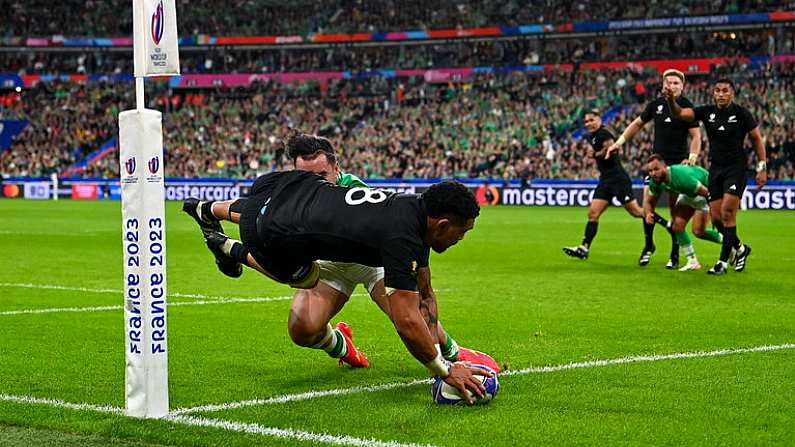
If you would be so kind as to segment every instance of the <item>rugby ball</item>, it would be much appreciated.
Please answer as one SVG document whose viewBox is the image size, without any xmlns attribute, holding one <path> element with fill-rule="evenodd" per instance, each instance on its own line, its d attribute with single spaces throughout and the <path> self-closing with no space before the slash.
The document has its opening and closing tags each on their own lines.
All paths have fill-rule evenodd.
<svg viewBox="0 0 795 447">
<path fill-rule="evenodd" d="M 452 405 L 466 403 L 466 401 L 455 387 L 448 384 L 441 378 L 437 376 L 432 386 L 432 396 L 435 403 L 442 404 Z M 485 393 L 483 398 L 475 397 L 475 404 L 486 404 L 495 398 L 500 389 L 500 385 L 497 373 L 487 366 L 474 364 L 470 367 L 481 369 L 492 373 L 494 377 L 489 377 L 485 375 L 474 374 L 475 378 L 481 381 L 485 389 Z"/>
</svg>

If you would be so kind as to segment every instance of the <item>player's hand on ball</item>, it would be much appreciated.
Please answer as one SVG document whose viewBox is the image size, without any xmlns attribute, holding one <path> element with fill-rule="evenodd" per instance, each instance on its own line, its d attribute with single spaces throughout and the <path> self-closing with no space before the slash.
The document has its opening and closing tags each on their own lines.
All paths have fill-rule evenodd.
<svg viewBox="0 0 795 447">
<path fill-rule="evenodd" d="M 472 405 L 476 402 L 471 393 L 473 393 L 482 399 L 486 390 L 482 383 L 472 375 L 477 374 L 492 376 L 492 374 L 481 369 L 470 367 L 469 362 L 456 362 L 450 368 L 449 375 L 443 380 L 448 384 L 456 388 L 465 399 L 468 405 Z"/>
</svg>

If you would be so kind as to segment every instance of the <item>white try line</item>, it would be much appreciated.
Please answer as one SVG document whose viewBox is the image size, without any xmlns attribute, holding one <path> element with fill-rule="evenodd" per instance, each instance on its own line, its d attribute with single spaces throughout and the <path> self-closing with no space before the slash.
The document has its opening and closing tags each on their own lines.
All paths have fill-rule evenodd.
<svg viewBox="0 0 795 447">
<path fill-rule="evenodd" d="M 365 447 L 434 447 L 426 444 L 402 443 L 395 441 L 386 441 L 310 432 L 288 428 L 281 428 L 269 427 L 258 424 L 178 415 L 170 415 L 163 419 L 178 424 L 193 427 L 208 427 L 243 433 L 253 434 L 291 440 L 344 446 Z M 0 393 L 0 401 L 42 405 L 81 411 L 90 411 L 125 416 L 124 408 L 83 403 L 72 403 L 57 399 L 35 398 L 36 397 L 9 395 Z"/>
<path fill-rule="evenodd" d="M 256 303 L 265 302 L 284 301 L 291 300 L 293 297 L 285 296 L 279 297 L 243 298 L 221 298 L 210 300 L 189 301 L 181 302 L 167 302 L 166 307 L 179 306 L 210 305 L 214 305 L 236 303 Z M 52 313 L 75 312 L 93 312 L 113 310 L 121 310 L 125 307 L 121 305 L 113 306 L 79 307 L 30 309 L 5 311 L 0 311 L 0 316 L 11 315 L 37 314 Z"/>
<path fill-rule="evenodd" d="M 669 360 L 713 357 L 737 354 L 795 349 L 795 344 L 788 343 L 779 345 L 768 345 L 745 348 L 730 348 L 711 351 L 678 353 L 657 355 L 640 355 L 609 359 L 570 363 L 558 365 L 534 367 L 502 372 L 500 376 L 512 376 L 536 373 L 546 373 L 577 369 L 598 367 L 621 364 L 662 361 Z M 212 404 L 174 410 L 170 414 L 179 415 L 200 412 L 215 412 L 247 407 L 307 400 L 328 396 L 333 396 L 368 393 L 432 383 L 432 379 L 421 379 L 405 382 L 395 382 L 377 385 L 362 386 L 280 395 L 265 399 L 256 399 L 220 404 Z"/>
</svg>

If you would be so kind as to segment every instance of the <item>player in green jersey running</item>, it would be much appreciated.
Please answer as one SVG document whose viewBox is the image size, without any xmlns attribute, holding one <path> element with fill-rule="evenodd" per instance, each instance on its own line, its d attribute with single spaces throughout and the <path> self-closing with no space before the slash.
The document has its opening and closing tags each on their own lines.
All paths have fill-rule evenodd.
<svg viewBox="0 0 795 447">
<path fill-rule="evenodd" d="M 722 243 L 722 236 L 717 230 L 705 228 L 709 217 L 709 206 L 708 202 L 709 194 L 707 186 L 709 182 L 708 173 L 704 168 L 684 164 L 668 166 L 660 154 L 655 154 L 647 159 L 646 168 L 650 177 L 647 191 L 647 195 L 644 199 L 644 215 L 646 220 L 653 222 L 654 211 L 658 201 L 663 192 L 668 192 L 670 196 L 675 198 L 675 205 L 671 211 L 672 215 L 671 225 L 678 242 L 687 257 L 687 263 L 678 270 L 683 271 L 697 270 L 701 268 L 691 240 L 686 230 L 687 223 L 693 218 L 692 230 L 696 237 L 716 243 Z"/>
</svg>

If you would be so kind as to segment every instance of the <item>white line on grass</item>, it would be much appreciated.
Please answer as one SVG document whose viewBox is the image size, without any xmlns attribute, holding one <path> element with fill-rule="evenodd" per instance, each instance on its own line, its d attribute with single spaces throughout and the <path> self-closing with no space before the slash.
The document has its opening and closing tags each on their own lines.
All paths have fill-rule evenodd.
<svg viewBox="0 0 795 447">
<path fill-rule="evenodd" d="M 256 424 L 188 416 L 170 415 L 164 419 L 178 424 L 195 427 L 208 427 L 243 433 L 255 434 L 283 439 L 291 439 L 301 441 L 336 445 L 362 447 L 433 447 L 431 446 L 411 443 L 407 444 L 394 441 L 384 441 L 372 439 L 365 439 L 348 436 L 337 436 L 329 434 L 309 432 L 287 428 L 280 428 L 268 427 Z M 125 415 L 123 408 L 82 403 L 72 403 L 57 399 L 35 398 L 37 397 L 9 395 L 0 393 L 0 401 L 35 404 L 81 411 L 89 411 L 119 415 Z"/>
<path fill-rule="evenodd" d="M 123 290 L 119 289 L 91 288 L 56 285 L 43 284 L 21 283 L 4 283 L 0 282 L 0 287 L 15 288 L 26 288 L 35 289 L 56 290 L 73 291 L 93 293 L 102 293 L 123 294 Z M 232 299 L 247 299 L 252 297 L 233 297 L 186 293 L 174 292 L 169 292 L 168 296 L 181 298 L 202 299 L 208 300 L 211 299 L 215 300 Z"/>
<path fill-rule="evenodd" d="M 208 305 L 212 305 L 236 303 L 251 303 L 281 301 L 286 301 L 292 298 L 288 296 L 281 296 L 279 297 L 245 298 L 220 298 L 211 300 L 207 300 L 180 302 L 168 302 L 166 307 L 179 306 Z M 31 309 L 4 311 L 0 311 L 0 316 L 9 315 L 54 313 L 71 312 L 92 312 L 112 310 L 121 310 L 124 308 L 121 304 L 114 306 L 79 307 L 59 308 L 53 308 Z"/>
<path fill-rule="evenodd" d="M 619 358 L 570 363 L 566 364 L 538 367 L 533 367 L 510 371 L 505 371 L 499 375 L 504 376 L 524 375 L 534 373 L 545 373 L 576 369 L 598 367 L 621 364 L 658 361 L 722 356 L 747 353 L 795 349 L 795 344 L 789 343 L 778 345 L 768 345 L 745 348 L 730 348 L 711 351 L 676 353 L 672 354 L 627 356 Z M 212 404 L 173 410 L 172 414 L 178 415 L 199 412 L 213 412 L 253 406 L 282 403 L 314 399 L 319 397 L 367 393 L 431 383 L 431 379 L 395 382 L 378 385 L 362 386 L 280 395 L 265 399 L 257 399 L 221 404 Z"/>
<path fill-rule="evenodd" d="M 328 434 L 308 432 L 299 430 L 268 427 L 257 424 L 177 415 L 169 415 L 166 420 L 190 426 L 210 427 L 244 433 L 256 434 L 285 439 L 292 439 L 302 441 L 335 445 L 366 447 L 432 447 L 427 444 L 402 443 L 395 441 L 384 441 L 373 439 L 365 439 L 348 436 L 339 436 Z"/>
<path fill-rule="evenodd" d="M 37 404 L 55 407 L 64 408 L 75 410 L 84 410 L 105 413 L 120 414 L 124 414 L 124 409 L 118 407 L 81 403 L 72 403 L 57 399 L 39 398 L 28 396 L 7 395 L 7 394 L 0 393 L 0 401 L 4 401 L 31 404 Z"/>
</svg>

